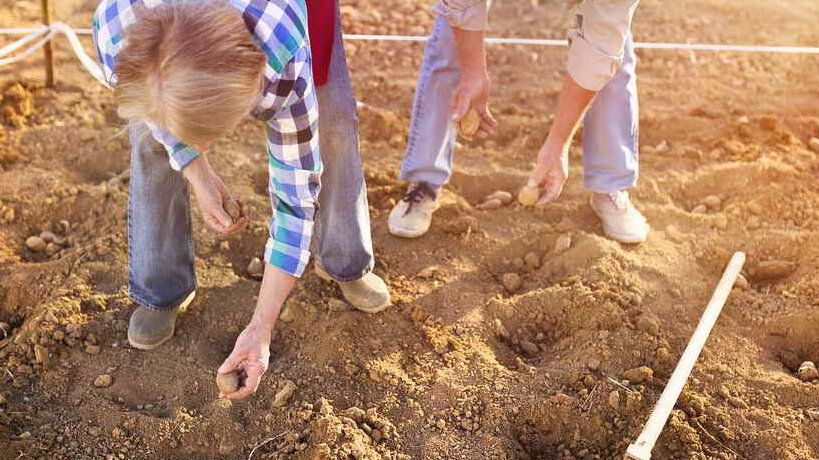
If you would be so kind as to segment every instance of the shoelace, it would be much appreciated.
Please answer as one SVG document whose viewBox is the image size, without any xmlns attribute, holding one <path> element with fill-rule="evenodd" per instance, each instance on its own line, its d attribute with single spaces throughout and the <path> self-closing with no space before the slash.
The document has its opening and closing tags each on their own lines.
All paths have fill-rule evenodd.
<svg viewBox="0 0 819 460">
<path fill-rule="evenodd" d="M 403 196 L 402 200 L 410 204 L 403 215 L 405 216 L 409 213 L 414 205 L 420 203 L 424 198 L 428 197 L 434 200 L 436 196 L 436 192 L 427 182 L 420 182 L 413 187 Z"/>
</svg>

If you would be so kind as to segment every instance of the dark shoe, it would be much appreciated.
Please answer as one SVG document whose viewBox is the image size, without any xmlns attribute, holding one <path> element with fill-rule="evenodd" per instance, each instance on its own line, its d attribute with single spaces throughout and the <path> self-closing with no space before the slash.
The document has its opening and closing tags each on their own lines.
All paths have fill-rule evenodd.
<svg viewBox="0 0 819 460">
<path fill-rule="evenodd" d="M 165 342 L 173 337 L 175 329 L 175 321 L 179 311 L 186 308 L 193 300 L 195 296 L 195 291 L 193 291 L 176 307 L 164 310 L 159 310 L 151 309 L 141 306 L 134 311 L 130 318 L 128 333 L 128 341 L 132 347 L 143 350 L 151 350 L 157 348 Z"/>
</svg>

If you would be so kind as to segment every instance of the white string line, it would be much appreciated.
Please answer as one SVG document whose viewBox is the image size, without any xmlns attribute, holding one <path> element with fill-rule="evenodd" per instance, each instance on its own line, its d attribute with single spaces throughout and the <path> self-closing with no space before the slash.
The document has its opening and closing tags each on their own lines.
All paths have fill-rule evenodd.
<svg viewBox="0 0 819 460">
<path fill-rule="evenodd" d="M 49 30 L 48 26 L 43 26 L 40 28 L 35 30 L 25 37 L 2 48 L 0 48 L 0 58 L 16 50 L 22 46 L 32 41 Z"/>
<path fill-rule="evenodd" d="M 42 31 L 49 30 L 44 38 L 20 54 L 4 59 L 0 59 L 0 66 L 13 63 L 22 60 L 47 43 L 55 34 L 60 33 L 64 34 L 68 39 L 72 49 L 82 64 L 91 75 L 107 88 L 111 88 L 105 79 L 104 74 L 97 62 L 88 56 L 74 30 L 69 26 L 63 23 L 54 23 L 49 26 L 43 26 L 44 28 L 37 29 L 29 35 L 20 40 L 9 45 L 0 50 L 0 56 L 5 55 L 37 37 Z"/>
<path fill-rule="evenodd" d="M 685 43 L 659 43 L 637 42 L 634 47 L 645 49 L 680 50 L 755 52 L 796 54 L 819 54 L 819 47 L 799 46 L 736 45 Z M 567 40 L 550 39 L 506 38 L 491 37 L 486 39 L 486 43 L 497 44 L 508 44 L 542 46 L 567 46 Z M 354 34 L 345 34 L 344 39 L 351 40 L 402 41 L 411 42 L 423 42 L 428 40 L 429 36 L 378 35 Z M 0 29 L 0 34 L 22 34 L 34 32 L 37 28 L 22 28 L 18 29 Z M 91 35 L 91 29 L 74 29 L 78 35 Z"/>
</svg>

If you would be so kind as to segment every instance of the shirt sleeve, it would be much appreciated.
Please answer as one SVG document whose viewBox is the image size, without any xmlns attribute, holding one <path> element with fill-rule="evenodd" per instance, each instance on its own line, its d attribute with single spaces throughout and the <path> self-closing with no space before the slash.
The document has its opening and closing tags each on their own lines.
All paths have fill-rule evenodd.
<svg viewBox="0 0 819 460">
<path fill-rule="evenodd" d="M 155 140 L 164 146 L 169 156 L 170 167 L 177 171 L 181 171 L 189 164 L 199 156 L 199 152 L 193 147 L 183 142 L 173 135 L 163 129 L 159 125 L 152 123 L 146 123 L 152 134 Z"/>
<path fill-rule="evenodd" d="M 432 10 L 436 13 L 447 18 L 452 26 L 460 29 L 476 31 L 482 31 L 487 28 L 488 16 L 489 0 L 440 0 Z"/>
<path fill-rule="evenodd" d="M 570 47 L 567 66 L 569 74 L 580 86 L 593 91 L 601 90 L 611 79 L 617 71 L 622 62 L 625 43 L 630 32 L 632 18 L 639 0 L 586 0 L 580 5 L 579 16 L 581 17 L 579 27 L 569 32 Z"/>
<path fill-rule="evenodd" d="M 318 122 L 318 108 L 312 74 L 309 47 L 303 46 L 294 56 L 283 73 L 283 79 L 294 74 L 293 81 L 281 80 L 278 84 L 278 89 L 292 87 L 285 103 L 268 122 L 268 136 L 269 188 L 273 214 L 270 220 L 269 235 L 265 250 L 265 261 L 287 273 L 297 277 L 302 275 L 309 260 L 314 219 L 318 206 L 317 200 L 320 189 L 320 178 L 323 167 L 319 151 Z"/>
</svg>

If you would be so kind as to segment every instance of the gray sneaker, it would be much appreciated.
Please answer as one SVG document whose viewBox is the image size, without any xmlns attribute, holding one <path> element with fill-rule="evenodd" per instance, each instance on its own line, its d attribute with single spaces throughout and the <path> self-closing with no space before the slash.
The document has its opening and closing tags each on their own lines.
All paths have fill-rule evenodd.
<svg viewBox="0 0 819 460">
<path fill-rule="evenodd" d="M 186 308 L 193 300 L 195 296 L 195 291 L 193 291 L 176 307 L 165 310 L 159 310 L 151 309 L 141 306 L 136 309 L 131 315 L 128 330 L 128 341 L 132 347 L 143 350 L 151 350 L 156 348 L 173 337 L 175 329 L 175 321 L 179 311 Z"/>
<path fill-rule="evenodd" d="M 315 264 L 315 271 L 318 276 L 326 281 L 332 281 L 339 285 L 345 299 L 358 310 L 368 313 L 377 313 L 384 310 L 391 305 L 391 297 L 386 283 L 378 276 L 371 272 L 367 273 L 360 279 L 347 282 L 341 282 L 332 279 L 328 273 L 317 264 Z"/>
</svg>

